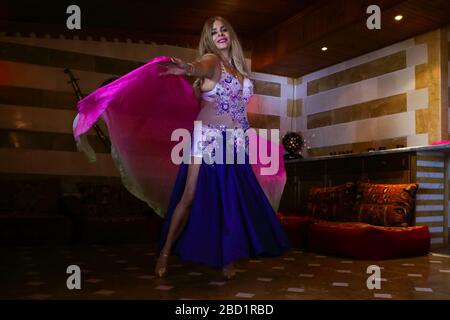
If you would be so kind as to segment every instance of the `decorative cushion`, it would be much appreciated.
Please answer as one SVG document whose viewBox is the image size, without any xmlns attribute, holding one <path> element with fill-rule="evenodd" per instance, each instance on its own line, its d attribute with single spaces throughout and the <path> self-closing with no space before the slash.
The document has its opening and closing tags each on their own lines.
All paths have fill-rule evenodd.
<svg viewBox="0 0 450 320">
<path fill-rule="evenodd" d="M 394 226 L 405 227 L 411 225 L 414 213 L 416 193 L 418 188 L 418 184 L 381 184 L 359 183 L 357 188 L 356 205 L 356 210 L 360 221 L 379 226 Z"/>
<path fill-rule="evenodd" d="M 308 202 L 308 211 L 315 219 L 319 219 L 333 221 L 357 221 L 358 217 L 354 210 L 354 206 L 356 195 L 356 184 L 349 182 L 345 184 L 332 187 L 327 187 L 323 188 L 319 187 L 312 187 L 310 190 Z"/>
</svg>

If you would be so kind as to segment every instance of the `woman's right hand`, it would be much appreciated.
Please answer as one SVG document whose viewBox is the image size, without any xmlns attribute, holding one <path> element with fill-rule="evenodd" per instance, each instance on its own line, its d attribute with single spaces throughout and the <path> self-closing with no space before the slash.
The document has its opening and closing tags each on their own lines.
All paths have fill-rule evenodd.
<svg viewBox="0 0 450 320">
<path fill-rule="evenodd" d="M 157 64 L 167 69 L 165 71 L 160 73 L 159 75 L 161 76 L 168 75 L 185 75 L 188 67 L 188 64 L 184 62 L 180 59 L 171 57 L 171 61 L 158 63 Z"/>
</svg>

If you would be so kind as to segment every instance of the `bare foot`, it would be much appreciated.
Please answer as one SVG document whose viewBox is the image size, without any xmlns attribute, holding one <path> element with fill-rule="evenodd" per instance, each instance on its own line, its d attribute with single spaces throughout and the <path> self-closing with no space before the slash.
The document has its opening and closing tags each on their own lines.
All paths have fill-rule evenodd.
<svg viewBox="0 0 450 320">
<path fill-rule="evenodd" d="M 158 277 L 162 278 L 163 277 L 167 274 L 167 265 L 169 256 L 170 255 L 164 252 L 162 250 L 158 258 L 155 269 L 155 273 Z"/>
<path fill-rule="evenodd" d="M 222 272 L 225 278 L 229 280 L 235 277 L 236 273 L 233 263 L 230 263 L 222 268 Z"/>
</svg>

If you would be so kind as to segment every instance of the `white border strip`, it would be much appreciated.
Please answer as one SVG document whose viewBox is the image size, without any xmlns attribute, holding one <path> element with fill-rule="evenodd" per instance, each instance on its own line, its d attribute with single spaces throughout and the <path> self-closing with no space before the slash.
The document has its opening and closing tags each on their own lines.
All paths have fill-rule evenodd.
<svg viewBox="0 0 450 320">
<path fill-rule="evenodd" d="M 441 236 L 441 238 L 432 238 L 431 240 L 431 244 L 441 244 L 445 241 L 444 240 Z"/>
<path fill-rule="evenodd" d="M 444 221 L 444 217 L 442 216 L 428 216 L 426 217 L 416 217 L 416 223 L 436 222 L 442 222 Z"/>
<path fill-rule="evenodd" d="M 442 172 L 417 172 L 417 177 L 420 178 L 444 178 L 444 173 Z"/>
<path fill-rule="evenodd" d="M 418 205 L 416 206 L 416 210 L 417 212 L 426 211 L 444 211 L 444 205 Z"/>
<path fill-rule="evenodd" d="M 444 162 L 433 161 L 417 160 L 417 166 L 424 167 L 429 167 L 444 168 Z"/>
<path fill-rule="evenodd" d="M 444 200 L 444 194 L 417 194 L 416 197 L 417 200 Z"/>
<path fill-rule="evenodd" d="M 429 227 L 430 234 L 431 233 L 440 233 L 444 232 L 444 230 L 443 226 L 439 227 Z"/>
<path fill-rule="evenodd" d="M 418 183 L 419 185 L 419 190 L 422 189 L 444 189 L 444 184 L 442 183 Z"/>
</svg>

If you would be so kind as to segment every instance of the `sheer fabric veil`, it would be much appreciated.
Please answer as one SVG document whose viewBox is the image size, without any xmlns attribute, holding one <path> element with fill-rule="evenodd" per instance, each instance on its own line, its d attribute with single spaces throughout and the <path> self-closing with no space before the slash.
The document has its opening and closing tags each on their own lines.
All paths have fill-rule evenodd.
<svg viewBox="0 0 450 320">
<path fill-rule="evenodd" d="M 112 147 L 111 155 L 122 182 L 129 192 L 148 204 L 161 218 L 165 215 L 179 166 L 174 164 L 171 158 L 172 149 L 180 141 L 171 141 L 172 131 L 183 128 L 192 133 L 196 117 L 200 110 L 200 104 L 193 91 L 192 85 L 182 76 L 158 76 L 162 70 L 157 63 L 171 59 L 163 56 L 152 59 L 144 65 L 126 74 L 114 81 L 92 92 L 77 104 L 77 114 L 73 122 L 73 133 L 78 150 L 87 156 L 88 161 L 96 162 L 96 154 L 88 142 L 87 133 L 100 117 L 105 121 Z M 262 175 L 260 169 L 266 165 L 259 163 L 253 164 L 252 168 L 259 182 L 275 211 L 277 211 L 286 180 L 286 174 L 282 159 L 283 152 L 280 145 L 260 138 L 258 143 L 267 143 L 270 152 L 279 152 L 280 166 L 275 175 Z"/>
</svg>

